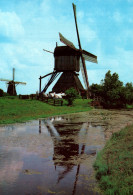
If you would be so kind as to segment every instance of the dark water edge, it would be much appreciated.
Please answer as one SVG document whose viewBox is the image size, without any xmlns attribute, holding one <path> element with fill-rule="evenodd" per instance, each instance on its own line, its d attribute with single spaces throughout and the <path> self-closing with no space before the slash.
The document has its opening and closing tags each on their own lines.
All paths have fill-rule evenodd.
<svg viewBox="0 0 133 195">
<path fill-rule="evenodd" d="M 52 117 L 45 119 L 35 120 L 21 124 L 9 125 L 0 127 L 0 195 L 13 195 L 17 194 L 21 195 L 59 194 L 75 195 L 90 194 L 100 194 L 97 189 L 97 184 L 94 175 L 94 171 L 92 166 L 95 160 L 97 152 L 103 148 L 105 141 L 103 127 L 94 122 L 89 121 L 85 113 L 80 114 L 70 115 L 62 117 Z"/>
</svg>

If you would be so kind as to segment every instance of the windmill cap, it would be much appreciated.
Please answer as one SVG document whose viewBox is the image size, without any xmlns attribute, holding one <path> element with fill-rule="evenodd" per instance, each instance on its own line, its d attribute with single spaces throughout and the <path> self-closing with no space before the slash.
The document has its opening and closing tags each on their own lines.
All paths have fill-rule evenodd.
<svg viewBox="0 0 133 195">
<path fill-rule="evenodd" d="M 54 51 L 54 56 L 76 56 L 74 55 L 80 56 L 80 52 L 71 48 L 68 46 L 57 46 Z"/>
</svg>

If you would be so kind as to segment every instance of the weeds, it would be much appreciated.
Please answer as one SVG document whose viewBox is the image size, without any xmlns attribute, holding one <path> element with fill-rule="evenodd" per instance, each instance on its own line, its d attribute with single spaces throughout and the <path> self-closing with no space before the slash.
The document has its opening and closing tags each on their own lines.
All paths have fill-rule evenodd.
<svg viewBox="0 0 133 195">
<path fill-rule="evenodd" d="M 100 187 L 104 194 L 111 195 L 117 194 L 120 195 L 129 195 L 133 194 L 133 140 L 133 125 L 127 127 L 123 129 L 119 132 L 113 134 L 111 139 L 108 141 L 106 145 L 102 151 L 98 153 L 96 161 L 94 165 L 94 167 L 96 171 L 96 177 L 99 181 L 99 183 Z"/>
</svg>

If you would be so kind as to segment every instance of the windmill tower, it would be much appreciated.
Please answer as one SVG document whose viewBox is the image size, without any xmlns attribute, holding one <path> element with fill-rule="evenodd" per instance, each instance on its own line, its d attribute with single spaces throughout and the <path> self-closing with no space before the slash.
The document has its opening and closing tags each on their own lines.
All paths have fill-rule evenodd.
<svg viewBox="0 0 133 195">
<path fill-rule="evenodd" d="M 82 49 L 78 30 L 76 14 L 76 6 L 72 3 L 73 7 L 74 17 L 75 21 L 77 36 L 78 41 L 79 49 L 76 48 L 73 43 L 68 40 L 60 33 L 59 32 L 60 41 L 64 43 L 67 46 L 56 46 L 56 47 L 53 54 L 54 54 L 55 63 L 54 70 L 53 72 L 46 75 L 42 77 L 40 76 L 40 87 L 39 91 L 40 93 L 44 92 L 45 93 L 47 89 L 59 74 L 62 72 L 62 75 L 54 86 L 52 90 L 52 91 L 57 93 L 61 92 L 65 92 L 68 89 L 72 87 L 76 89 L 79 93 L 80 94 L 84 91 L 85 91 L 78 77 L 78 74 L 81 67 L 81 70 L 84 82 L 88 96 L 89 96 L 89 85 L 87 71 L 85 63 L 85 60 L 95 63 L 97 63 L 97 56 L 88 52 Z M 41 90 L 41 79 L 42 79 L 50 75 L 52 75 L 51 76 L 48 81 L 43 90 Z M 46 51 L 48 50 L 43 50 Z"/>
<path fill-rule="evenodd" d="M 12 95 L 15 96 L 17 95 L 16 90 L 16 86 L 19 84 L 27 85 L 25 84 L 27 83 L 23 82 L 14 81 L 15 77 L 15 68 L 13 68 L 13 79 L 12 80 L 4 79 L 0 79 L 0 81 L 4 81 L 7 82 L 8 86 L 7 91 L 8 94 L 12 96 Z"/>
</svg>

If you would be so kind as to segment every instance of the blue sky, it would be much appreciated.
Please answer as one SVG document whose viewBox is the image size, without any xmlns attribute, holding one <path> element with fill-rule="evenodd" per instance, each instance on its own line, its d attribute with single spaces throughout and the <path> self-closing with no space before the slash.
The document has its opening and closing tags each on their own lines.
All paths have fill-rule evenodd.
<svg viewBox="0 0 133 195">
<path fill-rule="evenodd" d="M 22 81 L 27 83 L 27 86 L 19 85 L 17 87 L 17 94 L 25 94 L 36 93 L 39 88 L 39 77 L 53 71 L 54 65 L 54 58 L 52 54 L 44 52 L 43 48 L 53 52 L 57 41 L 58 45 L 63 45 L 59 40 L 59 31 L 68 39 L 73 42 L 76 47 L 78 47 L 72 5 L 72 3 L 75 3 L 77 7 L 77 19 L 82 48 L 98 56 L 98 64 L 86 62 L 89 82 L 90 84 L 95 83 L 99 83 L 104 78 L 105 74 L 109 69 L 112 73 L 117 72 L 121 81 L 125 83 L 129 82 L 133 82 L 132 73 L 133 75 L 133 66 L 132 62 L 133 54 L 133 0 L 92 0 L 94 1 L 86 0 L 18 0 L 0 0 L 0 78 L 12 79 L 12 68 L 16 68 L 15 77 L 15 81 Z M 0 81 L 0 87 L 6 92 L 6 83 Z M 48 78 L 43 81 L 44 86 Z M 80 78 L 82 82 L 82 78 L 80 74 Z M 52 86 L 48 89 L 51 90 Z"/>
</svg>

